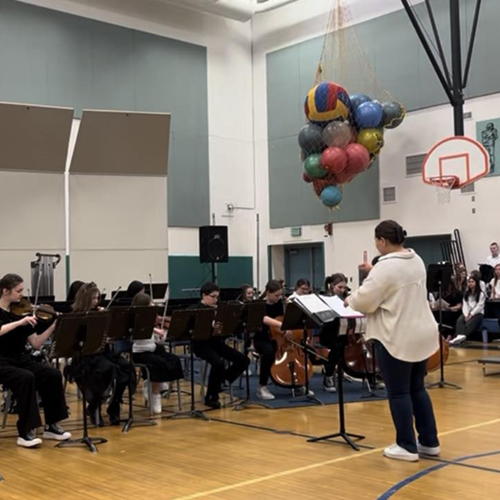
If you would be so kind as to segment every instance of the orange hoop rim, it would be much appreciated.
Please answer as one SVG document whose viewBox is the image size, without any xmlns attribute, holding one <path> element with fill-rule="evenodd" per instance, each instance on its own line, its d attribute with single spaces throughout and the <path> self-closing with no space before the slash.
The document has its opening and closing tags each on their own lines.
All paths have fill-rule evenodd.
<svg viewBox="0 0 500 500">
<path fill-rule="evenodd" d="M 456 189 L 460 187 L 460 180 L 458 176 L 452 175 L 448 175 L 444 176 L 434 176 L 428 178 L 429 183 L 438 188 L 447 189 L 451 190 Z"/>
</svg>

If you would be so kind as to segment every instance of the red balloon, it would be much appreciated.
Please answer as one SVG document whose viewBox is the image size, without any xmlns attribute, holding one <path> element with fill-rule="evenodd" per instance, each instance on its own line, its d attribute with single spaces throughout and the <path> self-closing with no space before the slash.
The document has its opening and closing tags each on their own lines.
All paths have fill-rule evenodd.
<svg viewBox="0 0 500 500">
<path fill-rule="evenodd" d="M 306 183 L 310 183 L 313 182 L 313 179 L 312 179 L 308 176 L 306 172 L 303 172 L 303 179 Z"/>
<path fill-rule="evenodd" d="M 354 175 L 358 174 L 366 170 L 370 162 L 370 155 L 368 151 L 365 147 L 360 144 L 355 143 L 347 145 L 344 149 L 347 156 L 347 167 L 345 170 L 346 173 L 349 172 L 349 174 Z"/>
<path fill-rule="evenodd" d="M 347 169 L 335 175 L 335 179 L 338 185 L 339 184 L 345 184 L 351 181 L 358 174 L 354 174 L 350 172 Z"/>
<path fill-rule="evenodd" d="M 322 191 L 327 187 L 329 186 L 336 185 L 337 183 L 335 178 L 333 175 L 329 175 L 325 177 L 320 179 L 315 179 L 313 180 L 313 184 L 314 190 L 317 196 L 320 196 Z"/>
<path fill-rule="evenodd" d="M 321 165 L 325 168 L 330 172 L 336 174 L 341 172 L 347 167 L 347 163 L 348 159 L 346 152 L 342 149 L 338 147 L 329 147 L 323 151 L 321 158 Z"/>
</svg>

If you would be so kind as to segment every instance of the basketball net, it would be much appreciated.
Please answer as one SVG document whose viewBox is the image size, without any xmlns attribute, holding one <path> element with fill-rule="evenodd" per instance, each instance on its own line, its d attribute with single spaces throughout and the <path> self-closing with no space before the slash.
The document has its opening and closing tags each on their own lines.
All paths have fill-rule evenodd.
<svg viewBox="0 0 500 500">
<path fill-rule="evenodd" d="M 443 176 L 433 177 L 429 178 L 430 183 L 435 187 L 439 205 L 442 204 L 450 203 L 451 199 L 451 192 L 454 188 L 458 186 L 459 182 L 459 178 L 456 176 L 450 175 L 452 176 Z"/>
</svg>

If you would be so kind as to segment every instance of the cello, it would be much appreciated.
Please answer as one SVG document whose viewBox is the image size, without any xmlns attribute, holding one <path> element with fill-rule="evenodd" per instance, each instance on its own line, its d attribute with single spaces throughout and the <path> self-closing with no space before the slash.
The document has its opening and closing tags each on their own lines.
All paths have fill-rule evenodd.
<svg viewBox="0 0 500 500">
<path fill-rule="evenodd" d="M 271 379 L 279 386 L 290 388 L 295 388 L 304 386 L 306 381 L 306 368 L 309 381 L 314 374 L 314 367 L 309 357 L 306 366 L 305 361 L 305 355 L 301 343 L 303 339 L 303 330 L 292 330 L 292 340 L 285 340 L 283 333 L 278 327 L 270 326 L 269 328 L 271 337 L 276 343 L 276 357 L 275 362 L 271 369 Z M 310 343 L 312 333 L 311 330 L 307 330 L 307 343 Z M 279 317 L 275 319 L 282 322 L 284 317 Z"/>
</svg>

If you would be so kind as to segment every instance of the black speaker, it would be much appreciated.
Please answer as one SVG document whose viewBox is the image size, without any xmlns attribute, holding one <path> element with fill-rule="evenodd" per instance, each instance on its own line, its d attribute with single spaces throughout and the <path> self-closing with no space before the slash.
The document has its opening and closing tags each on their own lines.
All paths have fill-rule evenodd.
<svg viewBox="0 0 500 500">
<path fill-rule="evenodd" d="M 228 230 L 227 226 L 204 226 L 199 228 L 199 246 L 200 262 L 204 263 L 221 262 L 228 262 Z"/>
</svg>

